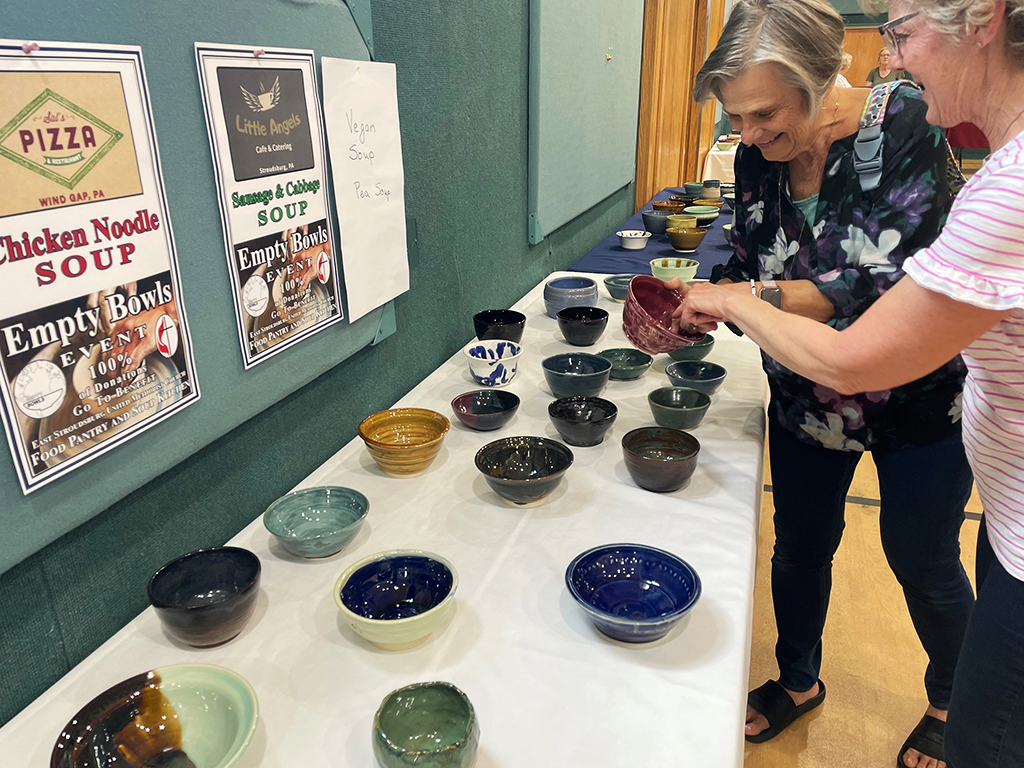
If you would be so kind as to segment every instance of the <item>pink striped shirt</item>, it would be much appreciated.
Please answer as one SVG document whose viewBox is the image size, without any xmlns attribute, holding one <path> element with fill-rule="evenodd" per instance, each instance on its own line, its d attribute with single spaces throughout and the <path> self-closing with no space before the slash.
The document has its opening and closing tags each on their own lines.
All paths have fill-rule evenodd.
<svg viewBox="0 0 1024 768">
<path fill-rule="evenodd" d="M 955 201 L 942 234 L 934 244 L 905 262 L 904 271 L 919 285 L 966 303 L 993 310 L 1013 312 L 961 353 L 969 371 L 963 398 L 964 442 L 983 504 L 990 543 L 1002 566 L 1015 577 L 1024 581 L 1024 133 L 989 157 L 979 172 L 974 175 Z"/>
</svg>

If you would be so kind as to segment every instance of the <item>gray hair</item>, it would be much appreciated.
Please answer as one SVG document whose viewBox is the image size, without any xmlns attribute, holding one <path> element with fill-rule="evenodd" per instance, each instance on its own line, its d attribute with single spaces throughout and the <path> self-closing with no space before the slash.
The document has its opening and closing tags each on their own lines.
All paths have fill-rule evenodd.
<svg viewBox="0 0 1024 768">
<path fill-rule="evenodd" d="M 774 63 L 782 67 L 784 83 L 803 93 L 809 116 L 814 114 L 833 85 L 841 65 L 845 30 L 842 18 L 827 0 L 737 0 L 717 44 L 697 74 L 694 89 L 694 100 L 701 104 L 713 95 L 721 101 L 721 85 L 735 79 L 757 64 Z"/>
<path fill-rule="evenodd" d="M 971 27 L 981 27 L 993 22 L 997 0 L 907 0 L 907 5 L 921 14 L 932 29 L 957 41 L 961 40 L 969 34 Z M 1006 24 L 1006 53 L 1013 63 L 1019 66 L 1024 65 L 1024 0 L 1006 0 L 1005 20 Z M 868 13 L 880 13 L 888 8 L 889 0 L 860 0 L 861 7 Z"/>
</svg>

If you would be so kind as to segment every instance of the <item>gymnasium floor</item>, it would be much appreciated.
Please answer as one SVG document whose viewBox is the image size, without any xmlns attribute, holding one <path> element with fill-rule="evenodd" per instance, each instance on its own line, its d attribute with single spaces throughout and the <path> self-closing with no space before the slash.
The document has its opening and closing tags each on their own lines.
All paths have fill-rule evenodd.
<svg viewBox="0 0 1024 768">
<path fill-rule="evenodd" d="M 825 632 L 822 677 L 828 688 L 827 700 L 818 709 L 797 721 L 778 738 L 760 745 L 747 744 L 744 768 L 887 768 L 894 765 L 898 749 L 926 709 L 923 680 L 926 658 L 910 622 L 902 592 L 885 561 L 879 540 L 877 479 L 873 462 L 866 456 L 860 463 L 846 503 L 846 530 L 834 563 L 832 598 Z M 773 542 L 771 492 L 765 490 L 762 511 L 750 671 L 751 688 L 778 674 L 774 658 L 775 625 L 770 592 L 770 560 Z M 974 554 L 981 505 L 975 493 L 968 506 L 968 515 L 961 532 L 962 559 L 973 584 Z M 766 459 L 766 489 L 770 486 Z"/>
</svg>

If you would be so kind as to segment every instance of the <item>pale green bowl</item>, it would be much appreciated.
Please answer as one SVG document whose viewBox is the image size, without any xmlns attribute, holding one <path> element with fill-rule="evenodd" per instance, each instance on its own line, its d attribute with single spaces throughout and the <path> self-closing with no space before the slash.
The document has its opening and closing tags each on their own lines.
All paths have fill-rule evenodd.
<svg viewBox="0 0 1024 768">
<path fill-rule="evenodd" d="M 453 685 L 443 682 L 427 682 L 407 686 L 394 691 L 384 698 L 374 718 L 373 747 L 378 764 L 383 768 L 469 768 L 474 764 L 479 741 L 479 727 L 472 704 L 464 693 Z"/>
</svg>

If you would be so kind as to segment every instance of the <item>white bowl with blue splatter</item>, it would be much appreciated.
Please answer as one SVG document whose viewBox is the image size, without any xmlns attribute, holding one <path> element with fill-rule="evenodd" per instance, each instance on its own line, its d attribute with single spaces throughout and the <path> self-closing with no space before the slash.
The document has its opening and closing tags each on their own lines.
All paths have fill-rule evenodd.
<svg viewBox="0 0 1024 768">
<path fill-rule="evenodd" d="M 511 382 L 517 371 L 519 359 L 522 352 L 522 346 L 507 340 L 492 339 L 472 342 L 464 348 L 463 352 L 468 360 L 471 376 L 481 386 L 502 386 Z"/>
</svg>

